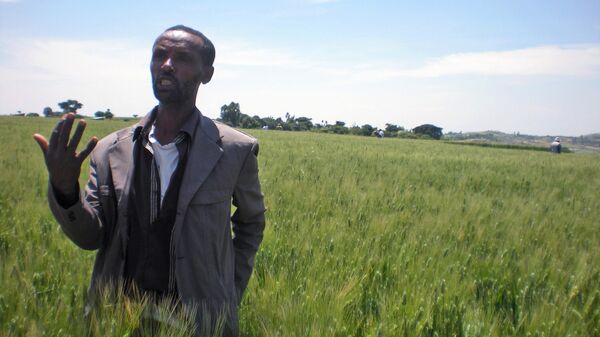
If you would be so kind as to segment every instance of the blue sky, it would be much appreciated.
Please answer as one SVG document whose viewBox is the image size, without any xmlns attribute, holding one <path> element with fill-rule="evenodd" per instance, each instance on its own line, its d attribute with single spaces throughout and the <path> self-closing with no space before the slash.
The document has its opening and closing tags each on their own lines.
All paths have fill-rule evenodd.
<svg viewBox="0 0 600 337">
<path fill-rule="evenodd" d="M 197 105 L 208 117 L 218 117 L 221 105 L 235 100 L 246 114 L 279 117 L 288 112 L 293 115 L 311 117 L 315 122 L 343 120 L 349 125 L 369 123 L 380 127 L 392 123 L 411 128 L 424 123 L 432 123 L 444 128 L 444 132 L 495 130 L 543 135 L 576 135 L 600 132 L 600 1 L 360 1 L 338 0 L 141 2 L 123 1 L 0 0 L 0 113 L 41 111 L 46 105 L 58 110 L 57 102 L 70 98 L 77 99 L 84 104 L 82 112 L 88 114 L 109 108 L 119 116 L 143 115 L 156 104 L 151 89 L 148 67 L 151 46 L 156 36 L 169 26 L 182 23 L 202 31 L 214 42 L 217 50 L 214 79 L 200 90 Z"/>
</svg>

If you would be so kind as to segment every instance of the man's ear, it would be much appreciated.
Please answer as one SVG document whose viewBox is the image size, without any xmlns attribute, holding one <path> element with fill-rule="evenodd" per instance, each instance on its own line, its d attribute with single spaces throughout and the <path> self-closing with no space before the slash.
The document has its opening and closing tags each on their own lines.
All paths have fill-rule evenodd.
<svg viewBox="0 0 600 337">
<path fill-rule="evenodd" d="M 213 75 L 214 71 L 214 67 L 212 66 L 207 66 L 203 68 L 202 84 L 207 84 L 211 79 Z"/>
</svg>

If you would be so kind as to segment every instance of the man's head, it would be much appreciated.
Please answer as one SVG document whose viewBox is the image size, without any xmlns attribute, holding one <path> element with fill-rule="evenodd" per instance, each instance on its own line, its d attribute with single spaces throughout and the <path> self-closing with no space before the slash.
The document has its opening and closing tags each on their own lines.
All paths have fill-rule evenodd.
<svg viewBox="0 0 600 337">
<path fill-rule="evenodd" d="M 215 54 L 213 43 L 201 33 L 186 26 L 179 25 L 167 29 L 157 38 L 153 46 L 152 58 L 150 67 L 151 71 L 154 95 L 163 104 L 190 102 L 194 103 L 199 85 L 206 84 L 211 80 L 214 70 L 213 65 Z"/>
</svg>

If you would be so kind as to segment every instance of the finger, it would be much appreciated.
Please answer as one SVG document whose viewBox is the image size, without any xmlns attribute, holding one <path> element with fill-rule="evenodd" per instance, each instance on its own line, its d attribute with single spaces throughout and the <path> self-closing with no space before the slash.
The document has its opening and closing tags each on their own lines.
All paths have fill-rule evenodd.
<svg viewBox="0 0 600 337">
<path fill-rule="evenodd" d="M 49 143 L 49 147 L 50 149 L 54 149 L 57 145 L 60 132 L 61 132 L 64 121 L 65 120 L 61 119 L 53 130 L 51 135 Z"/>
<path fill-rule="evenodd" d="M 98 141 L 97 137 L 93 136 L 91 139 L 88 143 L 85 149 L 80 152 L 77 156 L 77 158 L 81 161 L 79 162 L 83 162 L 85 159 L 91 152 L 95 147 Z"/>
<path fill-rule="evenodd" d="M 44 155 L 45 155 L 48 149 L 48 142 L 45 137 L 37 133 L 33 135 L 34 140 L 37 142 Z"/>
<path fill-rule="evenodd" d="M 70 134 L 74 119 L 74 114 L 70 113 L 65 116 L 65 117 L 62 128 L 59 135 L 58 146 L 60 146 L 66 148 L 67 144 Z"/>
<path fill-rule="evenodd" d="M 78 122 L 78 123 L 75 131 L 69 143 L 68 147 L 69 151 L 76 151 L 78 145 L 81 139 L 83 133 L 86 127 L 86 123 L 83 119 Z"/>
</svg>

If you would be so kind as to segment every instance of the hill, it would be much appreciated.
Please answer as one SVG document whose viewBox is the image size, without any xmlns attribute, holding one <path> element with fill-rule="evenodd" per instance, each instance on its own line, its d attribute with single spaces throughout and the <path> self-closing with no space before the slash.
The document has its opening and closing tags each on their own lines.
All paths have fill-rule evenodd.
<svg viewBox="0 0 600 337">
<path fill-rule="evenodd" d="M 531 146 L 548 147 L 556 136 L 539 136 L 520 134 L 509 134 L 498 131 L 483 131 L 482 132 L 450 133 L 444 134 L 444 139 L 452 141 L 480 142 L 484 142 L 505 144 Z M 583 135 L 578 137 L 568 136 L 559 136 L 562 144 L 574 152 L 583 152 L 600 153 L 600 133 L 593 133 L 595 134 Z"/>
</svg>

